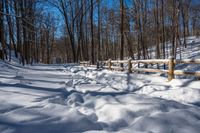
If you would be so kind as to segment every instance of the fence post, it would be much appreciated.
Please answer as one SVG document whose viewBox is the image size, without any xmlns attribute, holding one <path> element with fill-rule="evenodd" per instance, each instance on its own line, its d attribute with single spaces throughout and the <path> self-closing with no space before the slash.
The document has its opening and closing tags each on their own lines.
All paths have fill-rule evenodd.
<svg viewBox="0 0 200 133">
<path fill-rule="evenodd" d="M 168 70 L 168 81 L 172 81 L 170 80 L 174 79 L 174 58 L 172 55 L 170 58 L 169 56 Z"/>
<path fill-rule="evenodd" d="M 100 63 L 97 59 L 97 69 L 99 69 L 100 65 L 99 67 Z"/>
<path fill-rule="evenodd" d="M 91 60 L 89 60 L 88 65 L 89 66 L 91 66 Z"/>
<path fill-rule="evenodd" d="M 131 60 L 133 59 L 128 59 L 128 73 L 132 73 L 132 65 Z"/>
<path fill-rule="evenodd" d="M 108 69 L 111 70 L 111 64 L 112 66 L 111 62 L 111 59 L 109 59 L 108 62 Z"/>
</svg>

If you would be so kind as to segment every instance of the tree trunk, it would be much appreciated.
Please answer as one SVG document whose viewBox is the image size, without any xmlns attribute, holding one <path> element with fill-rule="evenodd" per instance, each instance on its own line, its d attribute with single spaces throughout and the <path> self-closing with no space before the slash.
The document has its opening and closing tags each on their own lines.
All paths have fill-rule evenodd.
<svg viewBox="0 0 200 133">
<path fill-rule="evenodd" d="M 121 20 L 120 27 L 120 33 L 121 37 L 120 46 L 120 60 L 123 60 L 124 56 L 124 0 L 120 0 L 120 13 L 121 17 L 120 22 Z M 123 67 L 123 64 L 121 64 L 121 67 Z"/>
<path fill-rule="evenodd" d="M 94 58 L 95 58 L 94 55 L 94 37 L 93 24 L 93 0 L 90 0 L 91 3 L 89 4 L 91 4 L 90 17 L 91 31 L 91 63 L 94 64 L 95 63 Z"/>
</svg>

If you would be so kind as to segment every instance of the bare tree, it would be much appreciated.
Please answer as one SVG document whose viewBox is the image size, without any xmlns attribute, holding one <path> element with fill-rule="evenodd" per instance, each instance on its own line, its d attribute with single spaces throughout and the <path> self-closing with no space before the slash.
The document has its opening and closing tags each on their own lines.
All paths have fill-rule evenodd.
<svg viewBox="0 0 200 133">
<path fill-rule="evenodd" d="M 123 60 L 124 56 L 124 0 L 120 0 L 120 13 L 121 17 L 120 21 L 121 19 L 120 28 L 121 41 L 120 44 L 120 60 Z M 123 66 L 123 64 L 120 65 Z"/>
</svg>

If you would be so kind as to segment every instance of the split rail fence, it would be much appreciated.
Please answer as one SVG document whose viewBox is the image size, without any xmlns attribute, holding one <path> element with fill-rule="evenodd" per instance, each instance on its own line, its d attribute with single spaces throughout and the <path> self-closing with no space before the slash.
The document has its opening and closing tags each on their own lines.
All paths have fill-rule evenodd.
<svg viewBox="0 0 200 133">
<path fill-rule="evenodd" d="M 110 59 L 106 61 L 98 61 L 96 65 L 94 65 L 98 68 L 103 68 L 101 67 L 111 70 L 117 70 L 121 71 L 128 70 L 129 73 L 136 72 L 144 72 L 163 73 L 168 75 L 168 79 L 169 81 L 175 78 L 175 75 L 183 75 L 181 76 L 187 75 L 200 77 L 200 71 L 189 71 L 179 70 L 175 70 L 175 65 L 180 64 L 199 64 L 200 66 L 200 59 L 187 59 L 179 60 L 175 59 L 172 57 L 168 58 L 170 59 L 159 59 L 141 60 L 134 60 L 130 59 L 126 60 L 112 60 Z M 168 69 L 160 69 L 142 68 L 133 68 L 133 64 L 141 64 L 139 63 L 146 64 L 163 64 L 168 65 Z M 79 65 L 90 66 L 91 66 L 91 62 L 89 61 L 84 61 L 79 63 L 81 64 Z M 118 64 L 122 66 L 120 67 L 112 66 L 114 65 L 112 64 Z M 128 67 L 122 67 L 126 65 Z"/>
</svg>

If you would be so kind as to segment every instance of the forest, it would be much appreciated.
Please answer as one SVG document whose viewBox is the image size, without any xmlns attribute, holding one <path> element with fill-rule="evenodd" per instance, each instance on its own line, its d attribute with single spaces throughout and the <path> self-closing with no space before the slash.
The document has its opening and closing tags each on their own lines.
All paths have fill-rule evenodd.
<svg viewBox="0 0 200 133">
<path fill-rule="evenodd" d="M 0 133 L 200 133 L 200 0 L 0 0 Z"/>
<path fill-rule="evenodd" d="M 93 65 L 98 61 L 112 59 L 118 59 L 122 60 L 126 58 L 139 59 L 150 59 L 154 58 L 161 59 L 165 59 L 171 56 L 175 56 L 179 53 L 181 59 L 181 51 L 187 48 L 187 36 L 200 36 L 200 2 L 197 0 L 0 0 L 0 58 L 4 60 L 11 60 L 12 55 L 19 59 L 21 64 L 43 63 L 47 64 L 54 63 L 60 63 L 86 61 L 90 60 Z M 151 48 L 154 48 L 155 56 L 152 56 L 152 52 Z M 176 49 L 181 46 L 185 46 L 180 50 Z M 169 47 L 168 43 L 173 44 Z"/>
</svg>

